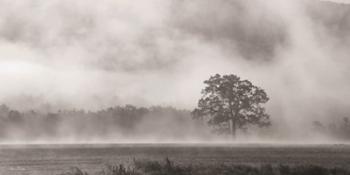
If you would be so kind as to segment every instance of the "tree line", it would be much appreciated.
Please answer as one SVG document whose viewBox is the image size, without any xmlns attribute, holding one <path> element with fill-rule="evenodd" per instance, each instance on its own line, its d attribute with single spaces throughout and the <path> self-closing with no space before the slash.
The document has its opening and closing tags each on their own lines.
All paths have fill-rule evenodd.
<svg viewBox="0 0 350 175">
<path fill-rule="evenodd" d="M 325 136 L 333 138 L 339 140 L 350 140 L 350 121 L 348 117 L 341 117 L 343 118 L 338 117 L 334 117 L 332 122 L 323 122 L 316 120 L 317 121 L 313 121 L 313 129 L 318 133 Z"/>
<path fill-rule="evenodd" d="M 242 79 L 235 74 L 223 75 L 217 74 L 204 81 L 204 87 L 201 92 L 202 95 L 198 101 L 197 106 L 192 110 L 185 110 L 168 107 L 155 106 L 151 107 L 137 107 L 132 105 L 118 106 L 102 109 L 97 111 L 71 110 L 61 110 L 54 112 L 41 112 L 32 110 L 30 111 L 22 112 L 12 109 L 5 105 L 0 105 L 0 138 L 34 139 L 37 138 L 66 138 L 68 137 L 109 139 L 124 138 L 135 138 L 139 139 L 153 137 L 175 139 L 205 136 L 210 127 L 212 132 L 236 138 L 237 131 L 247 131 L 251 126 L 268 127 L 271 125 L 270 117 L 266 110 L 264 105 L 270 100 L 265 90 L 255 85 L 248 80 Z M 314 130 L 322 134 L 330 136 L 334 138 L 350 139 L 350 123 L 348 118 L 344 118 L 341 124 L 329 124 L 328 126 L 316 120 L 312 125 Z"/>
<path fill-rule="evenodd" d="M 42 112 L 33 110 L 22 112 L 12 109 L 5 105 L 0 105 L 0 139 L 27 139 L 31 140 L 39 138 L 44 139 L 66 138 L 87 139 L 95 138 L 104 139 L 132 138 L 137 136 L 146 138 L 154 136 L 157 137 L 163 137 L 176 138 L 185 136 L 200 126 L 191 120 L 190 111 L 178 109 L 171 107 L 163 107 L 159 106 L 149 107 L 137 107 L 132 105 L 118 106 L 108 108 L 96 111 L 90 111 L 71 109 L 73 110 L 61 110 L 54 112 Z"/>
</svg>

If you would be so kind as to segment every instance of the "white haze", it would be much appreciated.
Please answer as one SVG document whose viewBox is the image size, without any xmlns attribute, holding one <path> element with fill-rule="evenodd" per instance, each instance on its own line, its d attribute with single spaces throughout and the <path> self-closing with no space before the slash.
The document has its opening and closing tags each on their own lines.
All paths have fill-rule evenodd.
<svg viewBox="0 0 350 175">
<path fill-rule="evenodd" d="M 281 137 L 288 135 L 307 138 L 315 136 L 306 129 L 313 120 L 331 121 L 349 114 L 350 100 L 350 71 L 349 49 L 350 39 L 350 7 L 345 3 L 323 2 L 315 0 L 255 0 L 251 1 L 209 0 L 190 0 L 186 1 L 170 0 L 129 1 L 125 0 L 71 0 L 0 0 L 0 89 L 0 102 L 21 110 L 44 108 L 46 104 L 51 104 L 55 109 L 64 108 L 81 108 L 89 110 L 95 110 L 115 105 L 134 104 L 139 106 L 168 105 L 191 110 L 197 103 L 204 80 L 214 73 L 226 74 L 233 73 L 251 81 L 266 90 L 270 97 L 267 107 L 272 119 L 274 131 Z"/>
</svg>

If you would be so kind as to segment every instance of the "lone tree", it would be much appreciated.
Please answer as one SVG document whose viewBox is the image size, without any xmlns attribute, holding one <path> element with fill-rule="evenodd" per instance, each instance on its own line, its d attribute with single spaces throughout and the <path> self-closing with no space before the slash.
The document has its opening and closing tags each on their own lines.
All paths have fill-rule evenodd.
<svg viewBox="0 0 350 175">
<path fill-rule="evenodd" d="M 237 75 L 226 75 L 222 76 L 217 74 L 203 82 L 207 85 L 202 91 L 202 98 L 198 102 L 198 107 L 192 111 L 193 117 L 197 119 L 203 119 L 207 117 L 208 124 L 214 127 L 214 131 L 221 133 L 231 134 L 234 138 L 236 135 L 236 129 L 246 129 L 245 126 L 249 124 L 256 125 L 261 127 L 270 125 L 269 116 L 265 111 L 265 108 L 261 105 L 270 100 L 264 90 L 254 85 L 249 80 L 241 80 Z"/>
</svg>

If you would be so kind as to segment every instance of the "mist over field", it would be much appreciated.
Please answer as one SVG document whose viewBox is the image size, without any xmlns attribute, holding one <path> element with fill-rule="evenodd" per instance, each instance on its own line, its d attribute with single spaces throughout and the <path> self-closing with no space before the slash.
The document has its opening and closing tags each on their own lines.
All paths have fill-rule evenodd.
<svg viewBox="0 0 350 175">
<path fill-rule="evenodd" d="M 344 117 L 350 117 L 350 59 L 350 4 L 344 0 L 325 1 L 311 0 L 216 0 L 151 0 L 147 1 L 107 0 L 94 1 L 90 0 L 53 0 L 49 1 L 39 0 L 16 1 L 12 0 L 0 0 L 0 95 L 0 104 L 6 104 L 9 109 L 4 109 L 1 120 L 8 128 L 2 130 L 8 140 L 39 141 L 59 138 L 70 141 L 88 140 L 107 141 L 168 141 L 211 140 L 217 138 L 191 119 L 190 111 L 196 106 L 204 81 L 213 74 L 236 74 L 265 89 L 270 99 L 266 106 L 271 118 L 272 125 L 269 129 L 258 130 L 247 137 L 249 141 L 271 140 L 275 141 L 302 140 L 314 141 L 337 140 L 331 136 L 318 131 L 313 126 L 314 121 L 319 121 L 325 124 L 335 125 L 342 121 Z M 145 118 L 135 125 L 134 133 L 116 127 L 107 117 L 102 119 L 94 117 L 114 114 L 106 112 L 110 107 L 123 106 L 127 104 L 145 107 L 151 111 L 142 113 Z M 24 116 L 29 116 L 32 110 L 43 116 L 55 114 L 67 117 L 54 126 L 53 133 L 39 134 L 49 130 L 43 129 L 45 121 L 13 125 L 9 124 L 6 118 L 11 109 L 20 111 Z M 85 123 L 80 120 L 66 118 L 75 115 L 93 117 Z M 171 106 L 175 109 L 160 109 L 154 112 L 152 106 Z M 74 110 L 73 114 L 69 113 L 61 114 L 65 110 Z M 79 110 L 84 110 L 83 114 L 79 114 Z"/>
</svg>

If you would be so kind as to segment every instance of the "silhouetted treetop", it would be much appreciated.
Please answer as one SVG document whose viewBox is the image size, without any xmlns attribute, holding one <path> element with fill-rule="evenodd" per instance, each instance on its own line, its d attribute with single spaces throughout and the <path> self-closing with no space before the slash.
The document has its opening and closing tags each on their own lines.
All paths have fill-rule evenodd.
<svg viewBox="0 0 350 175">
<path fill-rule="evenodd" d="M 265 91 L 262 89 L 254 85 L 249 80 L 242 80 L 237 76 L 232 74 L 230 75 L 222 75 L 217 74 L 210 77 L 208 80 L 204 81 L 205 87 L 202 91 L 202 96 L 198 102 L 198 106 L 192 113 L 194 118 L 198 118 L 209 117 L 208 124 L 214 126 L 215 130 L 221 133 L 230 133 L 235 137 L 237 128 L 242 129 L 248 124 L 252 124 L 260 126 L 266 126 L 270 124 L 269 117 L 262 104 L 266 103 L 269 99 Z"/>
</svg>

